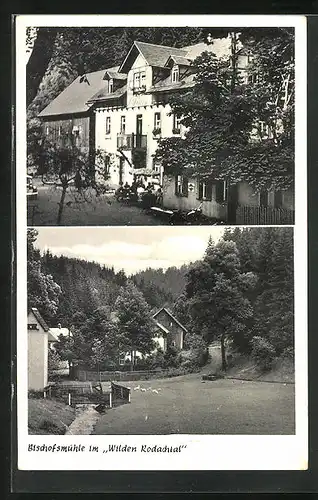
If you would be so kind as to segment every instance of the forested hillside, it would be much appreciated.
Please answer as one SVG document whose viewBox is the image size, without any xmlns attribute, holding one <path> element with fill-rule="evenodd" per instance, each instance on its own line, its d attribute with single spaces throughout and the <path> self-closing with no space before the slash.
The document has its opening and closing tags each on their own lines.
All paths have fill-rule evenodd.
<svg viewBox="0 0 318 500">
<path fill-rule="evenodd" d="M 171 267 L 165 270 L 161 269 L 153 269 L 149 268 L 136 274 L 131 277 L 136 286 L 142 291 L 148 303 L 153 307 L 166 305 L 171 307 L 179 296 L 184 290 L 186 281 L 185 280 L 185 275 L 189 268 L 186 264 L 179 268 Z"/>
</svg>

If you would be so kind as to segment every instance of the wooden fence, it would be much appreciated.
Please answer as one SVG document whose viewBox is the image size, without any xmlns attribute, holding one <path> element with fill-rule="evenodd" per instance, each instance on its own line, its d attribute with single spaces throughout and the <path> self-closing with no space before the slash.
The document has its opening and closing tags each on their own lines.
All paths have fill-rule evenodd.
<svg viewBox="0 0 318 500">
<path fill-rule="evenodd" d="M 131 390 L 128 388 L 124 386 L 119 385 L 112 382 L 111 385 L 112 403 L 115 405 L 119 403 L 119 404 L 126 403 L 130 403 L 131 399 Z"/>
<path fill-rule="evenodd" d="M 294 224 L 295 215 L 293 210 L 291 210 L 280 208 L 265 207 L 239 206 L 236 211 L 236 224 L 241 225 L 290 225 Z"/>
<path fill-rule="evenodd" d="M 92 384 L 56 384 L 47 386 L 44 390 L 44 398 L 49 397 L 49 398 L 53 397 L 61 400 L 71 406 L 78 404 L 101 404 L 107 407 L 112 407 L 112 396 L 111 392 L 103 392 L 101 384 Z"/>
<path fill-rule="evenodd" d="M 158 373 L 154 371 L 129 371 L 125 372 L 115 371 L 102 371 L 98 372 L 96 371 L 83 369 L 79 367 L 73 367 L 71 375 L 72 378 L 82 382 L 89 381 L 109 382 L 114 381 L 130 381 L 147 380 L 155 376 Z"/>
<path fill-rule="evenodd" d="M 50 398 L 54 397 L 63 401 L 70 406 L 74 406 L 78 404 L 91 404 L 102 405 L 106 407 L 111 408 L 120 404 L 130 403 L 131 399 L 131 392 L 129 388 L 111 382 L 111 391 L 103 392 L 102 384 L 93 384 L 89 383 L 83 384 L 53 384 L 44 388 L 44 398 Z"/>
</svg>

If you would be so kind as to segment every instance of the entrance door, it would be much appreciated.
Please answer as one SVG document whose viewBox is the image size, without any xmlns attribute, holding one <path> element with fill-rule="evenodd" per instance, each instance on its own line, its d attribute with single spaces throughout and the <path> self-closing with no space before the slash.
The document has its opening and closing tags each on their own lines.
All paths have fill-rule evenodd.
<svg viewBox="0 0 318 500">
<path fill-rule="evenodd" d="M 141 147 L 142 133 L 142 115 L 140 114 L 136 116 L 136 148 Z"/>
<path fill-rule="evenodd" d="M 119 164 L 119 185 L 122 185 L 123 183 L 123 176 L 124 164 L 124 160 L 121 156 Z"/>
</svg>

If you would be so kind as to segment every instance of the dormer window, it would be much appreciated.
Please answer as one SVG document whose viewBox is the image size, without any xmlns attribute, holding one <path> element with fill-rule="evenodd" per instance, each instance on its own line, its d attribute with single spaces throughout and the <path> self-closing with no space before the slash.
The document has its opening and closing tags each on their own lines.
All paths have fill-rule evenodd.
<svg viewBox="0 0 318 500">
<path fill-rule="evenodd" d="M 113 79 L 110 79 L 109 82 L 109 93 L 113 93 Z"/>
<path fill-rule="evenodd" d="M 133 76 L 133 89 L 134 93 L 144 92 L 146 89 L 146 72 L 144 71 L 137 71 L 139 72 L 135 72 Z"/>
<path fill-rule="evenodd" d="M 175 65 L 172 69 L 171 75 L 172 79 L 173 84 L 174 83 L 179 81 L 179 66 Z"/>
</svg>

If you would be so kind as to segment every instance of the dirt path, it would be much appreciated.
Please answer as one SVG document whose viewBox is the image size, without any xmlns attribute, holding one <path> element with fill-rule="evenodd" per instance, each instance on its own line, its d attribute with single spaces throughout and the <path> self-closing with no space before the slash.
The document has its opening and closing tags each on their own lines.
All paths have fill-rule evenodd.
<svg viewBox="0 0 318 500">
<path fill-rule="evenodd" d="M 88 435 L 92 433 L 95 425 L 100 417 L 100 414 L 94 409 L 94 405 L 77 405 L 76 410 L 76 416 L 74 420 L 70 425 L 65 435 Z"/>
</svg>

